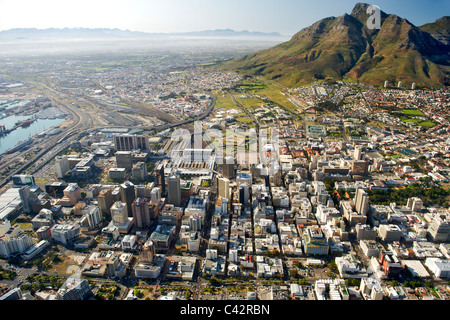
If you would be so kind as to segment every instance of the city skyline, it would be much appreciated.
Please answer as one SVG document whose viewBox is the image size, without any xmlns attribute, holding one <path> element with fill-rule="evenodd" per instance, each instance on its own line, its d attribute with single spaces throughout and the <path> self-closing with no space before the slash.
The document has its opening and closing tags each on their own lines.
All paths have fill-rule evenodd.
<svg viewBox="0 0 450 320">
<path fill-rule="evenodd" d="M 189 32 L 216 29 L 233 29 L 237 31 L 243 30 L 265 32 L 278 32 L 285 35 L 291 35 L 319 20 L 329 16 L 339 16 L 345 13 L 349 13 L 358 1 L 350 0 L 340 1 L 338 4 L 328 0 L 312 3 L 304 1 L 283 0 L 279 1 L 268 0 L 262 1 L 248 0 L 243 3 L 233 0 L 226 2 L 199 0 L 190 1 L 180 0 L 173 0 L 169 2 L 143 1 L 139 0 L 125 1 L 120 0 L 88 2 L 84 0 L 78 1 L 62 1 L 46 0 L 37 2 L 26 0 L 18 1 L 0 0 L 0 31 L 18 28 L 35 28 L 39 29 L 54 28 L 115 28 L 126 30 L 157 33 Z M 432 22 L 443 16 L 445 12 L 449 12 L 450 4 L 444 0 L 426 1 L 390 1 L 380 0 L 369 4 L 380 6 L 382 11 L 396 14 L 407 19 L 417 26 Z"/>
</svg>

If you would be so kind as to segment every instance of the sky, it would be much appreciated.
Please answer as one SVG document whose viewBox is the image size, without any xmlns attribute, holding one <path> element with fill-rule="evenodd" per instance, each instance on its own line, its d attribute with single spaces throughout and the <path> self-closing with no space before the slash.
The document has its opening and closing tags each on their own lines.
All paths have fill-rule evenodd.
<svg viewBox="0 0 450 320">
<path fill-rule="evenodd" d="M 15 28 L 74 28 L 78 27 L 91 28 L 115 28 L 134 31 L 170 33 L 222 29 L 228 29 L 267 32 L 278 32 L 285 35 L 291 35 L 325 17 L 336 16 L 351 12 L 354 6 L 359 1 L 349 0 L 336 1 L 332 0 L 0 0 L 0 31 Z M 383 12 L 399 15 L 418 26 L 434 21 L 442 16 L 450 14 L 450 0 L 374 0 L 366 3 L 379 6 Z"/>
</svg>

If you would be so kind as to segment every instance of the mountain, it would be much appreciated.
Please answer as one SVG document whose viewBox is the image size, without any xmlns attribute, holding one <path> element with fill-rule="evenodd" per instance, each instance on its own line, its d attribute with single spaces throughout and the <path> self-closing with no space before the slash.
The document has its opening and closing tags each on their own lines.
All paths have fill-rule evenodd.
<svg viewBox="0 0 450 320">
<path fill-rule="evenodd" d="M 180 33 L 150 33 L 117 29 L 99 28 L 65 28 L 61 29 L 55 28 L 42 29 L 30 28 L 18 28 L 2 31 L 0 31 L 0 39 L 6 39 L 10 40 L 15 39 L 33 39 L 88 38 L 104 38 L 155 37 L 173 36 L 190 37 L 212 37 L 217 38 L 228 37 L 253 37 L 261 38 L 266 37 L 276 38 L 283 37 L 281 34 L 274 32 L 270 33 L 243 31 L 237 31 L 230 29 L 222 29 Z"/>
<path fill-rule="evenodd" d="M 95 38 L 130 37 L 147 36 L 147 34 L 143 32 L 138 32 L 126 30 L 102 28 L 65 28 L 61 29 L 55 28 L 42 29 L 30 28 L 16 28 L 14 29 L 0 31 L 0 39 L 28 39 L 32 40 L 39 39 L 49 39 L 72 38 Z"/>
<path fill-rule="evenodd" d="M 430 33 L 415 26 L 407 20 L 396 15 L 381 12 L 381 28 L 371 30 L 366 25 L 370 14 L 366 14 L 369 4 L 358 3 L 351 13 L 338 17 L 329 17 L 321 20 L 295 34 L 291 39 L 272 48 L 253 53 L 224 63 L 220 68 L 231 70 L 250 75 L 260 75 L 278 82 L 286 86 L 298 86 L 321 80 L 344 80 L 359 81 L 370 84 L 379 85 L 388 80 L 393 84 L 400 80 L 405 84 L 416 82 L 418 86 L 433 86 L 448 85 L 450 81 L 450 46 L 435 38 L 446 34 L 442 23 L 433 24 L 434 32 Z"/>
<path fill-rule="evenodd" d="M 437 20 L 433 23 L 426 24 L 418 28 L 421 30 L 429 33 L 436 39 L 442 42 L 447 45 L 449 45 L 450 43 L 450 16 L 446 16 Z"/>
</svg>

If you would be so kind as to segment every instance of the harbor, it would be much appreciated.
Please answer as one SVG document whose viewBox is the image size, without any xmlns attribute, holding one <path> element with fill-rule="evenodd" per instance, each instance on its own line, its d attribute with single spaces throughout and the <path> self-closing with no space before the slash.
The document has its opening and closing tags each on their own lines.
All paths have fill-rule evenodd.
<svg viewBox="0 0 450 320">
<path fill-rule="evenodd" d="M 53 106 L 49 100 L 44 98 L 38 98 L 31 100 L 0 100 L 0 154 L 5 153 L 11 153 L 24 148 L 31 144 L 33 136 L 42 137 L 48 135 L 52 135 L 60 132 L 59 124 L 63 122 L 66 117 L 66 113 L 60 109 Z"/>
<path fill-rule="evenodd" d="M 21 116 L 9 116 L 9 117 L 2 119 L 0 123 L 0 154 L 8 151 L 10 152 L 19 146 L 25 141 L 27 141 L 31 138 L 36 135 L 50 134 L 57 131 L 59 128 L 59 124 L 66 120 L 63 118 L 35 118 L 29 119 L 29 117 Z"/>
</svg>

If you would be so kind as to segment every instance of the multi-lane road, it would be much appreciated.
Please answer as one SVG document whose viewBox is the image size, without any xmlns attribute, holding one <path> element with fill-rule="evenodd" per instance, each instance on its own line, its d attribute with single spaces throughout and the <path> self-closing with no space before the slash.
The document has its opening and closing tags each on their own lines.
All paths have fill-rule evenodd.
<svg viewBox="0 0 450 320">
<path fill-rule="evenodd" d="M 33 147 L 39 147 L 39 151 L 28 161 L 22 165 L 16 168 L 0 181 L 0 188 L 6 185 L 10 180 L 13 175 L 18 174 L 28 169 L 31 174 L 38 172 L 44 166 L 54 159 L 54 157 L 69 146 L 72 141 L 78 140 L 94 131 L 104 128 L 106 126 L 95 123 L 95 116 L 79 107 L 79 103 L 75 103 L 70 101 L 84 101 L 91 105 L 96 103 L 98 107 L 102 107 L 99 103 L 86 98 L 74 96 L 65 92 L 57 90 L 42 82 L 33 82 L 29 84 L 40 90 L 43 94 L 49 98 L 58 105 L 66 109 L 72 116 L 72 121 L 67 129 L 56 135 L 51 137 L 38 140 L 39 146 L 35 143 Z M 207 117 L 215 107 L 216 101 L 215 97 L 211 95 L 211 103 L 205 112 L 194 118 L 179 122 L 178 119 L 162 111 L 152 108 L 146 106 L 137 102 L 126 100 L 126 103 L 137 110 L 137 113 L 142 113 L 147 116 L 153 116 L 165 120 L 165 124 L 154 126 L 148 126 L 136 127 L 132 129 L 154 130 L 160 131 L 181 126 L 186 126 L 190 127 L 193 121 L 199 121 Z M 4 170 L 15 162 L 18 157 L 23 157 L 28 151 L 20 152 L 20 151 L 0 167 L 0 172 Z"/>
</svg>

